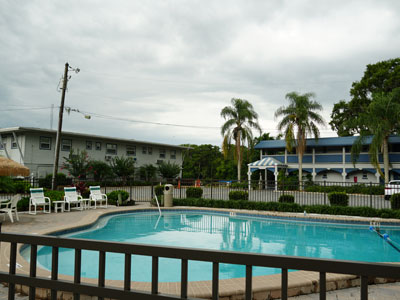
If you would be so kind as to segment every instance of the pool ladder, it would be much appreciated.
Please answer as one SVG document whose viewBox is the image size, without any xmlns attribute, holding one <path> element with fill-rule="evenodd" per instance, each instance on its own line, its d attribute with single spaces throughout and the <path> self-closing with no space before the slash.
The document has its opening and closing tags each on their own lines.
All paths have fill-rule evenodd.
<svg viewBox="0 0 400 300">
<path fill-rule="evenodd" d="M 159 216 L 155 225 L 154 229 L 156 229 L 160 220 L 160 219 L 162 216 L 162 215 L 158 199 L 156 194 L 155 193 L 155 198 L 159 212 Z"/>
</svg>

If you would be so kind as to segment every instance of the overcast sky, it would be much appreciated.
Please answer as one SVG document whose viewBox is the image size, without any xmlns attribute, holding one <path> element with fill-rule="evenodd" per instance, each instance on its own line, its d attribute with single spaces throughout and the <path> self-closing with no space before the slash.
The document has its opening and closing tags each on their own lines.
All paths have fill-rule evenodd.
<svg viewBox="0 0 400 300">
<path fill-rule="evenodd" d="M 210 1 L 206 0 L 158 1 L 46 1 L 0 0 L 0 127 L 24 126 L 51 128 L 51 104 L 55 106 L 53 114 L 53 130 L 57 127 L 61 93 L 57 90 L 66 62 L 82 71 L 77 74 L 71 73 L 65 105 L 91 115 L 91 120 L 85 119 L 83 114 L 73 112 L 64 115 L 63 130 L 100 135 L 174 144 L 221 144 L 220 128 L 224 121 L 220 116 L 221 109 L 229 104 L 232 97 L 250 100 L 259 116 L 259 122 L 264 131 L 277 135 L 274 113 L 277 108 L 288 103 L 284 96 L 289 92 L 315 92 L 317 101 L 325 107 L 322 114 L 328 124 L 333 104 L 342 99 L 349 100 L 349 91 L 353 81 L 360 80 L 367 64 L 400 56 L 400 1 L 363 0 L 355 1 L 308 1 L 302 0 L 280 1 Z M 155 125 L 131 121 L 139 121 L 186 125 L 196 128 Z M 335 136 L 328 126 L 321 129 L 321 136 Z"/>
</svg>

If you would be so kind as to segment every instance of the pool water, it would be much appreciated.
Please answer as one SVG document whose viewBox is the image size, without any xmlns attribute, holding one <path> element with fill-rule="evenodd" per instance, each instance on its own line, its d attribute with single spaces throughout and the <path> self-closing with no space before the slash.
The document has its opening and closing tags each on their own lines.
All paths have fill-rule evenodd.
<svg viewBox="0 0 400 300">
<path fill-rule="evenodd" d="M 375 233 L 369 230 L 369 225 L 351 225 L 315 222 L 307 222 L 237 216 L 231 217 L 227 214 L 216 214 L 182 211 L 184 212 L 165 212 L 160 219 L 158 214 L 150 212 L 115 215 L 102 218 L 90 229 L 62 236 L 69 237 L 122 242 L 209 249 L 311 257 L 376 262 L 400 262 L 400 253 Z M 151 257 L 132 255 L 132 281 L 151 281 Z M 160 258 L 159 265 L 159 282 L 169 282 L 180 281 L 180 260 Z M 124 268 L 124 254 L 106 253 L 106 279 L 123 280 Z M 82 277 L 98 278 L 98 252 L 90 251 L 82 251 Z M 205 262 L 189 261 L 189 281 L 211 280 L 212 264 Z M 74 249 L 60 249 L 59 258 L 59 273 L 73 276 L 74 268 Z M 245 266 L 220 264 L 220 279 L 245 277 Z M 38 251 L 38 263 L 44 268 L 51 270 L 51 247 L 41 247 Z M 391 240 L 400 242 L 400 228 L 387 227 L 380 232 L 389 234 Z M 280 273 L 280 269 L 264 268 L 257 267 L 253 269 L 253 276 Z M 27 259 L 30 252 L 26 250 L 22 253 Z"/>
</svg>

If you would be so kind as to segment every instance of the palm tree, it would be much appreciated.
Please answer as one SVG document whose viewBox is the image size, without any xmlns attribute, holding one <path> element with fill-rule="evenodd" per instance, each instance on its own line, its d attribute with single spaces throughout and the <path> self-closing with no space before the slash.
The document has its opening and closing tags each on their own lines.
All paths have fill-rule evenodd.
<svg viewBox="0 0 400 300">
<path fill-rule="evenodd" d="M 223 140 L 222 149 L 225 157 L 228 155 L 230 142 L 232 138 L 235 140 L 235 156 L 237 163 L 237 177 L 239 181 L 241 177 L 241 165 L 243 160 L 241 146 L 241 142 L 245 143 L 246 139 L 250 144 L 253 139 L 252 128 L 257 129 L 261 133 L 261 129 L 258 123 L 258 115 L 254 110 L 252 105 L 247 100 L 235 98 L 231 99 L 232 106 L 227 106 L 222 109 L 221 115 L 226 121 L 221 128 L 221 133 L 224 138 Z"/>
<path fill-rule="evenodd" d="M 275 118 L 282 116 L 282 120 L 278 124 L 278 130 L 285 133 L 284 134 L 286 142 L 286 148 L 290 153 L 295 145 L 298 157 L 299 167 L 299 179 L 300 187 L 301 189 L 302 173 L 302 163 L 303 155 L 306 149 L 306 140 L 308 135 L 314 135 L 315 139 L 319 139 L 319 130 L 317 125 L 326 125 L 321 115 L 317 111 L 322 111 L 322 106 L 317 102 L 309 99 L 316 97 L 314 93 L 299 94 L 296 92 L 292 92 L 285 95 L 290 102 L 289 106 L 281 106 L 275 113 Z M 294 135 L 297 129 L 296 136 Z"/>
<path fill-rule="evenodd" d="M 352 156 L 353 164 L 355 164 L 359 154 L 366 139 L 372 132 L 372 139 L 369 148 L 369 155 L 371 163 L 380 175 L 385 180 L 385 184 L 389 182 L 389 167 L 388 140 L 390 135 L 399 132 L 400 126 L 400 89 L 397 89 L 387 94 L 382 93 L 374 94 L 372 102 L 369 105 L 366 111 L 360 115 L 360 119 L 361 123 L 366 124 L 369 130 L 365 132 L 361 132 L 359 136 L 354 143 L 352 149 Z M 383 153 L 384 173 L 382 173 L 379 161 L 379 153 Z"/>
</svg>

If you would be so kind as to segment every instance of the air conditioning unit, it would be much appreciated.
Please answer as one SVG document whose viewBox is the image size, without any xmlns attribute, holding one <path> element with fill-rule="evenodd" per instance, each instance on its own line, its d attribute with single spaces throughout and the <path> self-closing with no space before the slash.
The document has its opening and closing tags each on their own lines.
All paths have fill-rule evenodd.
<svg viewBox="0 0 400 300">
<path fill-rule="evenodd" d="M 111 161 L 112 157 L 113 156 L 107 155 L 105 157 L 106 162 L 107 161 Z"/>
</svg>

